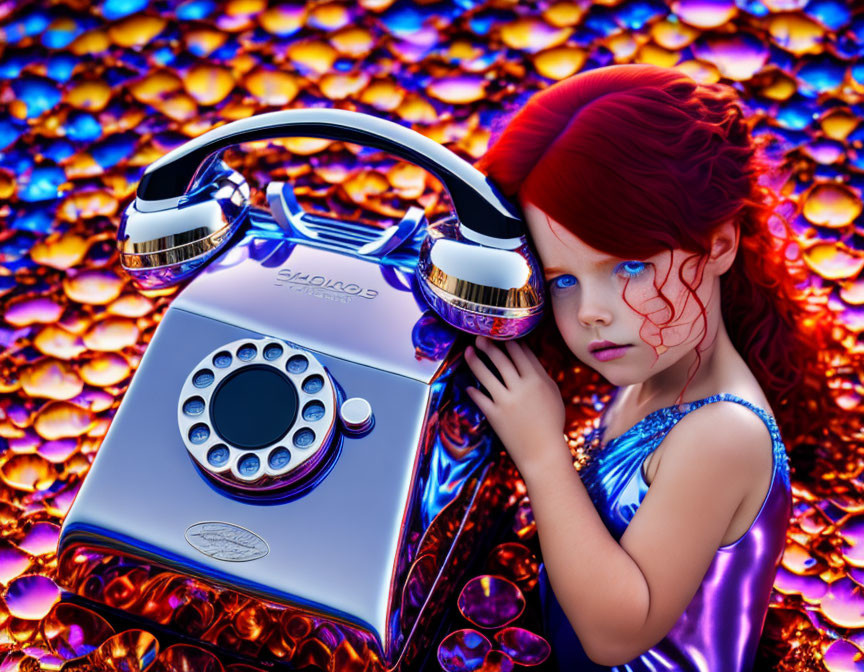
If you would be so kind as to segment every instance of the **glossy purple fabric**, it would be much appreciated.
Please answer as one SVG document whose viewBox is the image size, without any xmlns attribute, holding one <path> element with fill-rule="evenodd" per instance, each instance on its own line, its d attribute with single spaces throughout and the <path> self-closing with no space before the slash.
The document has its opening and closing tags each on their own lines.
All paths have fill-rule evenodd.
<svg viewBox="0 0 864 672">
<path fill-rule="evenodd" d="M 574 672 L 592 671 L 637 672 L 677 671 L 696 672 L 742 672 L 752 670 L 776 572 L 785 547 L 786 533 L 791 514 L 791 490 L 787 454 L 774 418 L 767 411 L 737 396 L 723 393 L 682 405 L 658 409 L 596 451 L 580 475 L 605 524 L 616 540 L 620 539 L 648 490 L 641 468 L 643 462 L 682 417 L 706 404 L 722 400 L 737 402 L 751 409 L 766 423 L 773 440 L 774 467 L 770 488 L 757 516 L 746 533 L 735 542 L 719 547 L 692 601 L 664 639 L 632 661 L 611 668 L 594 664 L 586 655 L 549 585 L 545 567 L 541 567 L 540 594 L 546 633 L 561 671 Z M 603 422 L 588 440 L 602 441 Z"/>
</svg>

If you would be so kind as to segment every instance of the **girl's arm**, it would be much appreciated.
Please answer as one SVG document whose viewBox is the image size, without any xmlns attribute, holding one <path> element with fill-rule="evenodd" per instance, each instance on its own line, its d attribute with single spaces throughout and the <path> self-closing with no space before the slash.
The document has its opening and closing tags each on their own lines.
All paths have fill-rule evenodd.
<svg viewBox="0 0 864 672">
<path fill-rule="evenodd" d="M 729 401 L 707 405 L 685 416 L 664 438 L 664 453 L 650 488 L 618 543 L 607 530 L 582 483 L 563 436 L 563 404 L 556 386 L 528 348 L 509 341 L 506 346 L 512 361 L 496 347 L 478 340 L 505 380 L 501 385 L 470 348 L 465 360 L 492 396 L 491 400 L 472 388 L 468 392 L 493 426 L 522 474 L 529 493 L 550 585 L 588 655 L 597 663 L 610 666 L 628 662 L 658 642 L 669 632 L 695 594 L 738 507 L 753 488 L 766 489 L 765 475 L 771 473 L 773 445 L 765 424 L 749 410 Z"/>
</svg>

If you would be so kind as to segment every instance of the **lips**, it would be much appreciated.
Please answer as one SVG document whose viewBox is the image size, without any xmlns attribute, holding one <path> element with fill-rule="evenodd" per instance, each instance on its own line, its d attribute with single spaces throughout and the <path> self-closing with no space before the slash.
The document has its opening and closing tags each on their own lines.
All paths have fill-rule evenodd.
<svg viewBox="0 0 864 672">
<path fill-rule="evenodd" d="M 593 353 L 602 350 L 613 348 L 626 347 L 627 344 L 619 344 L 606 340 L 601 341 L 592 341 L 588 347 L 589 351 Z"/>
</svg>

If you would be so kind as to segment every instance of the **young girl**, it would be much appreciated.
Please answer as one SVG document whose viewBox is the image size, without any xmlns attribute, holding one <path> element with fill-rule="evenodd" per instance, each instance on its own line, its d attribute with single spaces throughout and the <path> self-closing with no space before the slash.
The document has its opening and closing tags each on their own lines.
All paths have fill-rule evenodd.
<svg viewBox="0 0 864 672">
<path fill-rule="evenodd" d="M 546 274 L 555 326 L 569 351 L 616 387 L 594 434 L 590 462 L 577 472 L 564 435 L 565 409 L 559 389 L 532 351 L 520 342 L 475 341 L 504 377 L 500 383 L 469 346 L 465 359 L 490 396 L 470 387 L 468 394 L 486 416 L 525 479 L 544 560 L 540 583 L 546 629 L 561 670 L 741 672 L 752 668 L 791 514 L 790 474 L 774 411 L 792 428 L 807 412 L 798 386 L 815 343 L 802 329 L 792 281 L 781 260 L 789 252 L 768 228 L 770 191 L 758 182 L 763 164 L 732 88 L 722 84 L 701 85 L 675 69 L 636 64 L 611 66 L 583 72 L 535 94 L 507 125 L 478 166 L 523 208 L 529 232 Z"/>
</svg>

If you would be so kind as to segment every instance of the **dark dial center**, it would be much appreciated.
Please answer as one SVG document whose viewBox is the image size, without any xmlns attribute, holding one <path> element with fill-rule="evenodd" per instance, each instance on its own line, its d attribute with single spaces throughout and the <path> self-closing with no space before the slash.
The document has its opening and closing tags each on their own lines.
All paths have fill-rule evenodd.
<svg viewBox="0 0 864 672">
<path fill-rule="evenodd" d="M 292 382 L 276 369 L 265 365 L 252 365 L 233 372 L 222 381 L 214 392 L 211 401 L 211 420 L 217 434 L 226 441 L 240 448 L 249 449 L 263 448 L 281 439 L 295 422 L 298 409 L 298 394 Z"/>
</svg>

